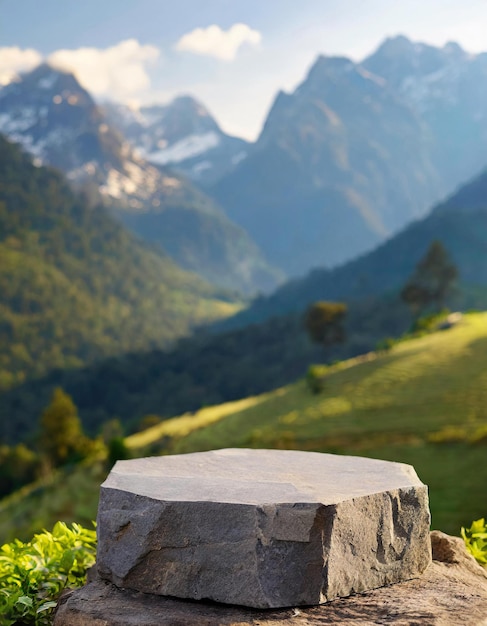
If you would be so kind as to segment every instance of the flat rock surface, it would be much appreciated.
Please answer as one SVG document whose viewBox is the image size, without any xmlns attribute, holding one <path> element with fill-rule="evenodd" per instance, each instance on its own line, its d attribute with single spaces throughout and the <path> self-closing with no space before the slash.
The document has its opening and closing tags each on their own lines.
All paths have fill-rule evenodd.
<svg viewBox="0 0 487 626">
<path fill-rule="evenodd" d="M 429 512 L 427 490 L 409 465 L 363 458 L 294 451 L 228 449 L 210 452 L 132 460 L 118 462 L 101 488 L 98 522 L 98 570 L 101 577 L 120 587 L 148 593 L 199 600 L 204 599 L 259 608 L 318 604 L 359 592 L 415 577 L 422 573 L 431 561 L 429 538 Z"/>
<path fill-rule="evenodd" d="M 232 626 L 321 626 L 337 624 L 354 626 L 487 626 L 487 574 L 466 551 L 462 540 L 435 531 L 431 533 L 434 561 L 420 578 L 337 600 L 317 607 L 261 610 L 173 599 L 120 590 L 111 584 L 97 579 L 83 588 L 63 596 L 54 620 L 54 626 L 207 626 L 211 625 Z"/>
<path fill-rule="evenodd" d="M 118 461 L 101 488 L 119 490 L 163 501 L 178 502 L 212 502 L 257 505 L 280 503 L 296 504 L 300 502 L 330 505 L 384 491 L 423 485 L 410 465 L 367 458 L 296 451 L 239 449 L 225 449 L 208 452 Z"/>
</svg>

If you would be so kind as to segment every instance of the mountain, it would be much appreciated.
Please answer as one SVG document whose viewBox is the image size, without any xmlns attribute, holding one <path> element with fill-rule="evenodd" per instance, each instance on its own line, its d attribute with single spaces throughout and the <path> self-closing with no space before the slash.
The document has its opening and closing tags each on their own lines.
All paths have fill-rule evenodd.
<svg viewBox="0 0 487 626">
<path fill-rule="evenodd" d="M 120 131 L 143 158 L 156 165 L 171 165 L 174 170 L 179 172 L 201 185 L 207 186 L 214 183 L 230 171 L 246 157 L 249 146 L 248 142 L 225 134 L 206 108 L 199 102 L 190 96 L 181 96 L 166 105 L 157 105 L 134 108 L 119 104 L 105 103 L 104 109 L 110 123 Z"/>
<path fill-rule="evenodd" d="M 182 267 L 196 272 L 215 284 L 247 293 L 270 290 L 279 280 L 278 272 L 270 268 L 244 230 L 230 221 L 209 197 L 194 187 L 183 177 L 165 168 L 155 167 L 136 155 L 122 135 L 108 124 L 103 112 L 72 75 L 52 68 L 44 64 L 0 90 L 0 131 L 34 155 L 38 162 L 61 168 L 76 186 L 91 187 L 102 194 L 114 214 L 135 232 L 152 243 L 159 245 Z"/>
<path fill-rule="evenodd" d="M 433 240 L 440 238 L 459 269 L 459 289 L 449 305 L 461 308 L 486 308 L 487 301 L 487 171 L 432 210 L 428 216 L 413 223 L 373 251 L 334 270 L 317 269 L 304 278 L 290 281 L 270 296 L 257 298 L 250 307 L 235 316 L 218 323 L 219 335 L 201 331 L 194 337 L 182 340 L 170 351 L 152 350 L 109 359 L 83 369 L 56 371 L 1 395 L 0 416 L 4 437 L 10 441 L 18 441 L 18 432 L 32 432 L 33 424 L 56 386 L 61 386 L 73 396 L 88 431 L 95 434 L 102 423 L 116 415 L 130 428 L 135 428 L 141 418 L 154 413 L 166 417 L 187 411 L 193 411 L 202 406 L 240 398 L 284 385 L 305 373 L 309 363 L 325 359 L 331 361 L 369 352 L 385 337 L 397 337 L 404 333 L 411 323 L 410 313 L 397 294 Z M 349 307 L 346 324 L 347 341 L 326 351 L 310 343 L 303 326 L 303 312 L 309 304 L 318 300 L 347 300 Z"/>
<path fill-rule="evenodd" d="M 453 41 L 440 48 L 421 43 L 412 42 L 402 35 L 387 40 L 362 64 L 366 69 L 379 75 L 419 114 L 430 130 L 433 141 L 433 163 L 445 182 L 450 184 L 452 189 L 482 169 L 487 161 L 487 53 L 469 54 Z"/>
<path fill-rule="evenodd" d="M 62 175 L 53 169 L 37 166 L 15 145 L 0 136 L 0 389 L 8 388 L 31 376 L 43 374 L 52 368 L 79 366 L 110 355 L 168 345 L 198 325 L 233 312 L 237 304 L 227 293 L 208 284 L 198 277 L 179 268 L 167 257 L 144 246 L 107 213 L 104 207 L 94 205 L 84 196 L 74 192 Z"/>
<path fill-rule="evenodd" d="M 273 104 L 259 139 L 246 159 L 213 188 L 214 197 L 225 207 L 230 218 L 248 230 L 271 261 L 292 276 L 301 274 L 315 266 L 334 266 L 369 249 L 412 219 L 421 215 L 443 190 L 430 158 L 431 145 L 428 129 L 416 113 L 387 85 L 385 80 L 347 59 L 320 57 L 312 67 L 305 81 L 291 94 L 280 93 Z"/>
<path fill-rule="evenodd" d="M 469 55 L 453 42 L 441 48 L 411 42 L 403 36 L 385 41 L 375 53 L 359 64 L 345 58 L 319 57 L 302 84 L 292 93 L 280 93 L 272 106 L 260 137 L 244 161 L 212 188 L 213 195 L 225 208 L 229 217 L 244 227 L 267 254 L 269 260 L 291 276 L 301 275 L 312 268 L 322 266 L 334 267 L 372 248 L 414 219 L 421 217 L 432 204 L 481 171 L 487 161 L 487 54 Z"/>
<path fill-rule="evenodd" d="M 399 290 L 413 271 L 415 266 L 424 255 L 431 242 L 436 239 L 443 243 L 458 268 L 461 288 L 468 293 L 478 288 L 483 292 L 487 286 L 487 170 L 472 181 L 461 187 L 445 201 L 439 204 L 425 217 L 412 223 L 393 237 L 372 251 L 334 269 L 315 269 L 303 278 L 287 282 L 270 296 L 257 298 L 251 306 L 222 324 L 221 328 L 234 328 L 303 310 L 309 304 L 318 300 L 342 300 L 353 301 Z"/>
</svg>

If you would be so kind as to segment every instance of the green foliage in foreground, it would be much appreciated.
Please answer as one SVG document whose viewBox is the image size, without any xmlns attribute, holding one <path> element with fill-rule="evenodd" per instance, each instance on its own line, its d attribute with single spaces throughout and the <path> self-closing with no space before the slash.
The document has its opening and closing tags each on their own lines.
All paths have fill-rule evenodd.
<svg viewBox="0 0 487 626">
<path fill-rule="evenodd" d="M 16 540 L 0 547 L 0 626 L 10 626 L 14 624 L 37 625 L 48 625 L 58 597 L 66 587 L 79 587 L 85 583 L 87 569 L 95 563 L 96 535 L 95 530 L 89 530 L 75 523 L 70 528 L 64 522 L 57 522 L 51 532 L 45 531 L 34 536 L 33 540 L 26 543 Z"/>
<path fill-rule="evenodd" d="M 469 529 L 462 528 L 461 533 L 468 550 L 481 565 L 487 566 L 487 526 L 484 518 L 482 518 L 473 522 Z"/>
</svg>

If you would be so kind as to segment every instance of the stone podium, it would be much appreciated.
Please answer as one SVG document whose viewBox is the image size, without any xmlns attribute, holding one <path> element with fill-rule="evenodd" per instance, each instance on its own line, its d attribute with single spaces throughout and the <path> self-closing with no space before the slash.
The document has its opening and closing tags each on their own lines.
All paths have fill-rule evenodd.
<svg viewBox="0 0 487 626">
<path fill-rule="evenodd" d="M 431 562 L 430 521 L 427 490 L 411 466 L 373 459 L 296 451 L 226 449 L 209 452 L 121 461 L 117 463 L 101 488 L 98 522 L 98 575 L 118 587 L 146 593 L 195 600 L 202 599 L 257 608 L 271 608 L 321 604 L 337 598 L 418 577 Z"/>
</svg>

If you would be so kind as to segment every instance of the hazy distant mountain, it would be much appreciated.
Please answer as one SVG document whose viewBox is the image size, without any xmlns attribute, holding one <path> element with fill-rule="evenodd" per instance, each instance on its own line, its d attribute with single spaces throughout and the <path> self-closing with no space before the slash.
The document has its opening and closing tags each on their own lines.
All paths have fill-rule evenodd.
<svg viewBox="0 0 487 626">
<path fill-rule="evenodd" d="M 291 94 L 280 93 L 274 102 L 261 135 L 245 160 L 231 173 L 213 187 L 214 196 L 227 210 L 230 217 L 248 230 L 271 261 L 293 276 L 320 265 L 334 266 L 362 253 L 425 212 L 433 203 L 479 172 L 487 161 L 487 54 L 469 55 L 453 42 L 440 49 L 411 42 L 402 36 L 386 41 L 374 54 L 358 65 L 345 58 L 318 58 L 304 82 Z"/>
<path fill-rule="evenodd" d="M 230 217 L 249 231 L 271 261 L 293 276 L 320 265 L 336 265 L 370 248 L 412 219 L 421 215 L 443 190 L 439 177 L 431 161 L 431 138 L 427 127 L 407 103 L 388 87 L 385 80 L 347 59 L 319 57 L 305 80 L 292 94 L 280 93 L 276 99 L 257 143 L 245 161 L 214 187 L 214 195 L 226 209 Z"/>
<path fill-rule="evenodd" d="M 105 103 L 104 108 L 110 123 L 120 130 L 128 140 L 146 160 L 157 165 L 169 165 L 200 184 L 207 185 L 214 183 L 230 171 L 246 157 L 249 144 L 241 139 L 227 135 L 221 130 L 216 121 L 202 104 L 189 96 L 180 96 L 167 105 L 146 106 L 136 109 L 119 104 Z"/>
<path fill-rule="evenodd" d="M 398 92 L 421 117 L 427 124 L 433 139 L 432 159 L 436 169 L 446 185 L 455 186 L 467 180 L 487 164 L 487 53 L 475 55 L 465 52 L 458 44 L 451 42 L 440 48 L 413 42 L 402 36 L 385 40 L 376 52 L 363 62 L 364 67 L 386 79 L 389 86 Z"/>
<path fill-rule="evenodd" d="M 430 214 L 420 220 L 415 221 L 376 249 L 333 270 L 316 269 L 303 278 L 290 281 L 269 296 L 257 299 L 250 308 L 222 323 L 222 327 L 229 328 L 241 326 L 293 312 L 303 311 L 308 304 L 320 300 L 355 300 L 400 289 L 433 240 L 441 240 L 458 268 L 461 285 L 473 293 L 479 286 L 487 296 L 487 193 L 487 170 L 472 181 L 462 187 L 445 201 L 437 205 Z"/>
<path fill-rule="evenodd" d="M 242 228 L 231 222 L 209 197 L 191 185 L 187 179 L 165 168 L 155 167 L 137 155 L 124 137 L 108 123 L 103 112 L 71 74 L 53 69 L 47 65 L 43 65 L 0 90 L 0 131 L 34 155 L 39 163 L 46 163 L 62 169 L 73 183 L 80 186 L 91 186 L 103 195 L 116 215 L 137 233 L 153 243 L 160 244 L 181 267 L 195 271 L 216 284 L 244 292 L 267 291 L 277 283 L 279 275 L 266 264 L 256 246 Z"/>
</svg>

